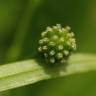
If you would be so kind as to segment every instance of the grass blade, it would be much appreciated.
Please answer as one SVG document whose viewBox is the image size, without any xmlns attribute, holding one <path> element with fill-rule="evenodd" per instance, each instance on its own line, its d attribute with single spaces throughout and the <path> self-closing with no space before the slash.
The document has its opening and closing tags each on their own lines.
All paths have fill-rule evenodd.
<svg viewBox="0 0 96 96">
<path fill-rule="evenodd" d="M 65 67 L 64 65 L 57 67 L 59 66 L 53 67 L 46 67 L 42 65 L 38 64 L 39 63 L 35 60 L 27 60 L 14 63 L 2 65 L 0 67 L 0 91 L 4 91 L 10 89 L 15 88 L 26 85 L 31 84 L 37 82 L 41 80 L 49 79 L 57 77 L 65 76 L 68 75 L 81 73 L 85 72 L 94 71 L 96 70 L 96 55 L 80 54 L 76 54 L 72 56 L 71 57 L 69 61 L 69 64 Z"/>
</svg>

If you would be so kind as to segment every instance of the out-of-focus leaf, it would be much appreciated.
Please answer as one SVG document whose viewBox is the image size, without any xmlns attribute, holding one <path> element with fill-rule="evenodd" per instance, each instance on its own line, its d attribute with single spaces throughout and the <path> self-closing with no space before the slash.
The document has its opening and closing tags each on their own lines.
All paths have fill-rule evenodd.
<svg viewBox="0 0 96 96">
<path fill-rule="evenodd" d="M 0 67 L 0 91 L 4 91 L 10 89 L 22 86 L 30 84 L 37 82 L 41 80 L 50 79 L 54 78 L 68 75 L 81 73 L 85 72 L 94 71 L 96 70 L 96 55 L 84 54 L 76 54 L 72 56 L 71 57 L 67 66 L 63 65 L 57 66 L 46 66 L 43 64 L 38 64 L 41 62 L 37 62 L 39 61 L 33 59 L 31 60 L 22 61 L 14 63 L 2 65 Z"/>
<path fill-rule="evenodd" d="M 20 21 L 16 30 L 15 38 L 14 39 L 12 45 L 9 49 L 6 57 L 6 61 L 13 61 L 18 59 L 20 55 L 22 49 L 22 45 L 24 42 L 26 36 L 29 30 L 30 23 L 33 15 L 34 15 L 34 13 L 38 7 L 42 2 L 44 0 L 28 0 L 28 4 L 26 4 L 26 7 L 24 12 L 22 16 L 22 19 Z"/>
</svg>

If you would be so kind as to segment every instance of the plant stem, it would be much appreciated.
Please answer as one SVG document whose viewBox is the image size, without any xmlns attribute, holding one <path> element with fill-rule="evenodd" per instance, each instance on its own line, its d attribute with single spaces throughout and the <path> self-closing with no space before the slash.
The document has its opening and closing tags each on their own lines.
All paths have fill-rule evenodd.
<svg viewBox="0 0 96 96">
<path fill-rule="evenodd" d="M 35 83 L 36 82 L 47 79 L 50 79 L 58 77 L 66 76 L 74 74 L 78 74 L 86 72 L 95 71 L 96 71 L 96 55 L 84 54 L 74 54 L 76 55 L 72 55 L 69 61 L 69 65 L 68 63 L 66 67 L 64 63 L 62 66 L 52 67 L 51 65 L 50 67 L 46 66 L 48 67 L 44 66 L 47 64 L 40 64 L 40 62 L 36 62 L 38 61 L 33 59 L 29 60 L 21 61 L 9 64 L 1 65 L 0 68 L 0 91 L 2 91 L 15 88 L 26 85 Z"/>
</svg>

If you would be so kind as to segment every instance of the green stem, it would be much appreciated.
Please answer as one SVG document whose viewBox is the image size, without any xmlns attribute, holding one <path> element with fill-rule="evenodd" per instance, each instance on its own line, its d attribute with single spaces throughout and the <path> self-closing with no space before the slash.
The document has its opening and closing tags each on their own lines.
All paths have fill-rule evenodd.
<svg viewBox="0 0 96 96">
<path fill-rule="evenodd" d="M 0 67 L 0 91 L 2 91 L 15 88 L 26 85 L 35 83 L 36 82 L 47 79 L 50 79 L 63 76 L 67 76 L 73 74 L 77 74 L 86 72 L 95 71 L 96 71 L 96 55 L 80 54 L 76 54 L 72 56 L 71 57 L 69 61 L 69 63 L 66 67 L 64 64 L 61 66 L 51 67 L 53 66 L 44 66 L 47 64 L 40 64 L 40 62 L 37 62 L 37 61 L 33 59 L 31 60 L 27 60 L 14 63 L 2 65 Z"/>
</svg>

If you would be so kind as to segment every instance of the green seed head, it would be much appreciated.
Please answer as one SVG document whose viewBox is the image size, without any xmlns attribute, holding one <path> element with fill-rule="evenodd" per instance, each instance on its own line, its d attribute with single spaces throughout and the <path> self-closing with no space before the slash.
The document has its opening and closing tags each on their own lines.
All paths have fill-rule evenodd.
<svg viewBox="0 0 96 96">
<path fill-rule="evenodd" d="M 71 53 L 76 50 L 76 43 L 75 36 L 73 32 L 71 32 L 71 28 L 68 26 L 67 26 L 63 28 L 62 27 L 60 24 L 55 25 L 57 26 L 47 27 L 47 29 L 45 31 L 41 33 L 41 39 L 39 41 L 39 45 L 38 50 L 42 55 L 43 57 L 44 55 L 43 59 L 44 57 L 46 62 L 47 61 L 49 63 L 55 64 L 56 63 L 65 63 L 68 58 L 69 58 L 70 54 Z"/>
</svg>

